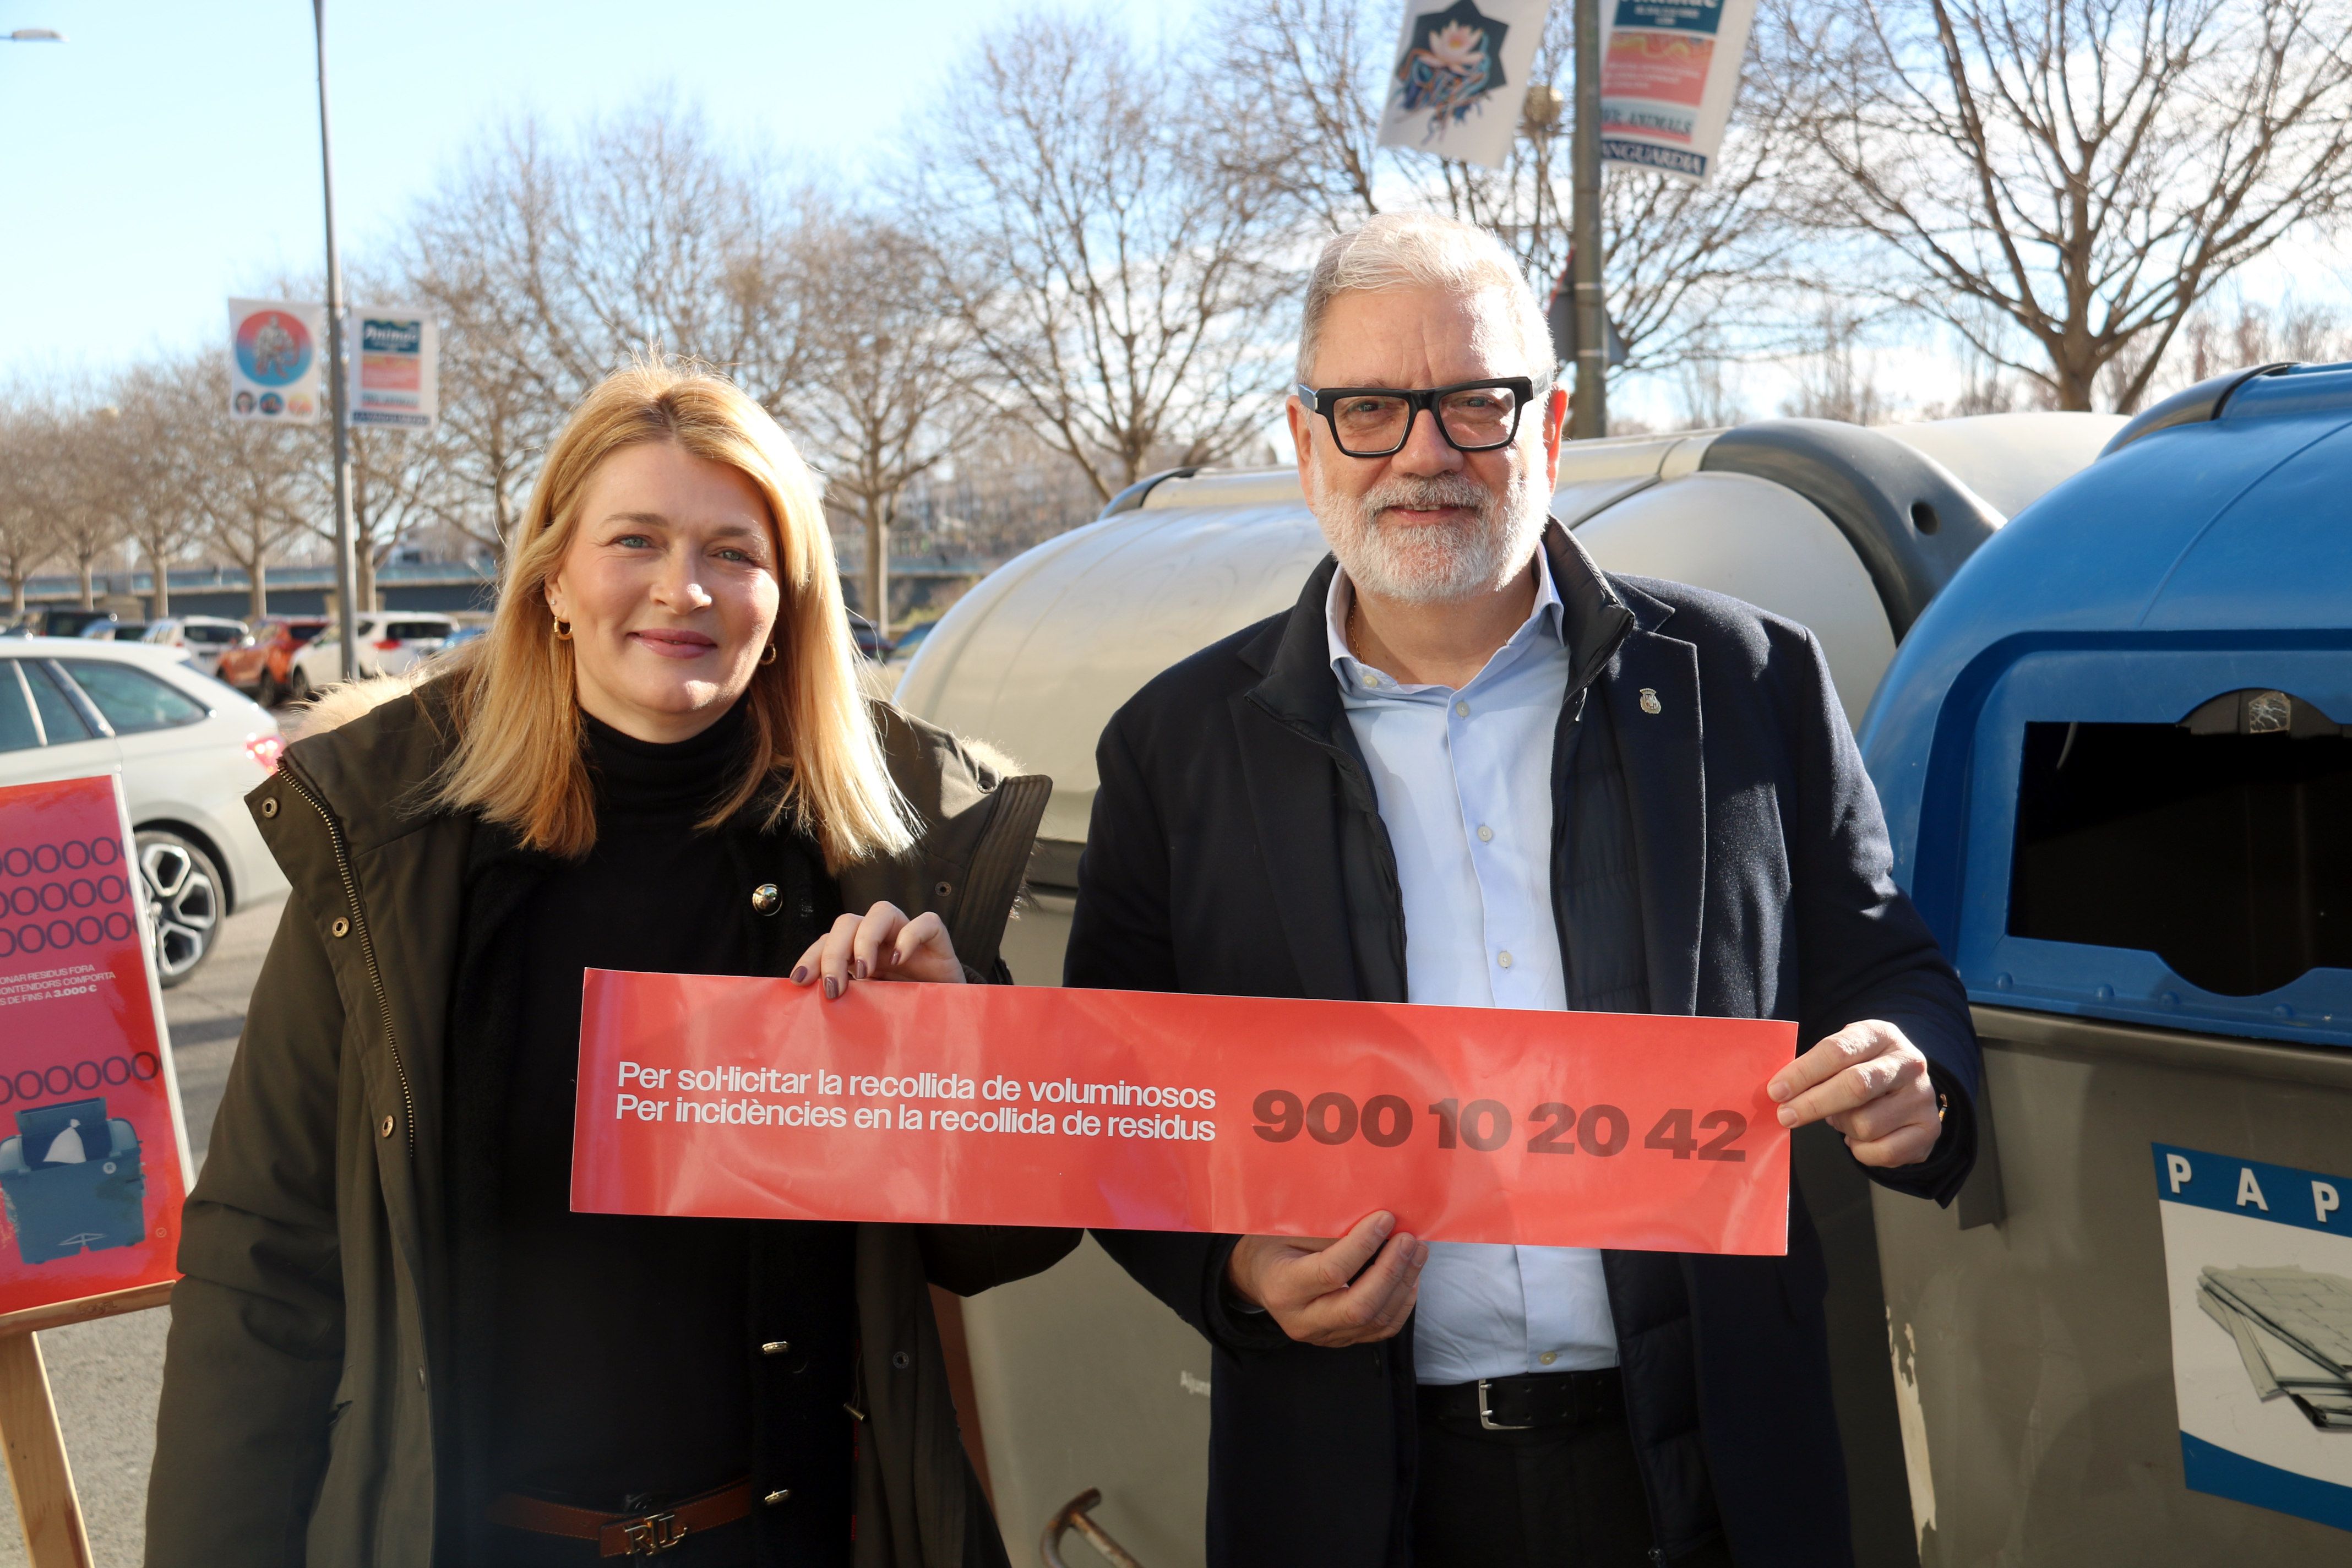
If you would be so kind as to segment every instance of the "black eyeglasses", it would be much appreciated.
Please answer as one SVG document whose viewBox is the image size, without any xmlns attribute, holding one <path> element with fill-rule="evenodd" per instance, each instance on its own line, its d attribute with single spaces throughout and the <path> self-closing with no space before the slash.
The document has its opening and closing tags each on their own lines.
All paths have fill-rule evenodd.
<svg viewBox="0 0 2352 1568">
<path fill-rule="evenodd" d="M 1538 384 L 1529 377 L 1508 377 L 1422 390 L 1374 387 L 1330 387 L 1317 389 L 1299 383 L 1294 389 L 1307 410 L 1323 415 L 1341 453 L 1357 458 L 1381 458 L 1401 451 L 1410 439 L 1412 423 L 1422 410 L 1431 410 L 1445 440 L 1458 450 L 1474 453 L 1508 447 L 1515 440 L 1521 415 L 1537 395 Z"/>
</svg>

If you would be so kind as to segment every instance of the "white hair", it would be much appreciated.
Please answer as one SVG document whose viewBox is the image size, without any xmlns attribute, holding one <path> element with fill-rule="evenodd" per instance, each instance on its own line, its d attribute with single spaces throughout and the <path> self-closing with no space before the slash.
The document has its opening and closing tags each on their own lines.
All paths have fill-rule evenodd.
<svg viewBox="0 0 2352 1568">
<path fill-rule="evenodd" d="M 1334 299 L 1343 293 L 1418 288 L 1441 289 L 1462 297 L 1498 290 L 1533 378 L 1542 384 L 1550 379 L 1558 365 L 1546 316 L 1511 254 L 1489 230 L 1455 219 L 1429 213 L 1390 213 L 1374 216 L 1352 230 L 1334 236 L 1324 246 L 1310 277 L 1299 334 L 1296 379 L 1310 385 L 1324 321 Z"/>
</svg>

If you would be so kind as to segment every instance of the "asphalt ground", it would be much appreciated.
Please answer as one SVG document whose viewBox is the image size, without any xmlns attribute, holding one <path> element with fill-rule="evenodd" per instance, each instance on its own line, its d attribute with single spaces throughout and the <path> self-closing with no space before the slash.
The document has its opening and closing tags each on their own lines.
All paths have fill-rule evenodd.
<svg viewBox="0 0 2352 1568">
<path fill-rule="evenodd" d="M 137 1568 L 142 1554 L 145 1497 L 169 1312 L 154 1310 L 43 1332 L 38 1335 L 89 1532 L 95 1568 Z M 163 994 L 193 1158 L 201 1165 L 242 1027 L 247 1002 L 283 906 L 281 900 L 229 916 L 212 956 L 189 982 Z M 0 1494 L 0 1568 L 15 1568 L 28 1562 L 12 1497 Z"/>
</svg>

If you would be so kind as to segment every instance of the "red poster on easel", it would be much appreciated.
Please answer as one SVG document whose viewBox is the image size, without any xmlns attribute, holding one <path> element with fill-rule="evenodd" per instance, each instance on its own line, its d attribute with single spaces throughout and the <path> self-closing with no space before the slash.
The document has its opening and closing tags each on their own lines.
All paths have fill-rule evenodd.
<svg viewBox="0 0 2352 1568">
<path fill-rule="evenodd" d="M 1427 1239 L 1769 1255 L 1786 1252 L 1790 1143 L 1763 1086 L 1795 1054 L 1796 1026 L 1782 1021 L 1457 1008 L 1005 986 L 857 984 L 836 1002 L 780 979 L 589 972 L 585 979 L 572 1191 L 574 1209 L 613 1213 L 1338 1235 L 1376 1207 Z"/>
<path fill-rule="evenodd" d="M 163 1022 L 160 991 L 147 952 L 133 842 L 117 777 L 109 775 L 0 788 L 0 1332 L 22 1314 L 173 1281 L 183 1201 L 191 1178 L 179 1100 Z"/>
</svg>

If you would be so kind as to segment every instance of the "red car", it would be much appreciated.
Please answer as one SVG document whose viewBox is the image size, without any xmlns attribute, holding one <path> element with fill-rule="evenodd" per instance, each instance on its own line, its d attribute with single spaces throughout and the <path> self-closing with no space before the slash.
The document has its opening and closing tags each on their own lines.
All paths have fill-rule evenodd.
<svg viewBox="0 0 2352 1568">
<path fill-rule="evenodd" d="M 271 617 L 257 622 L 250 636 L 221 655 L 216 673 L 217 679 L 251 695 L 265 705 L 274 706 L 287 696 L 290 660 L 295 653 L 330 626 L 329 619 L 322 617 Z"/>
</svg>

